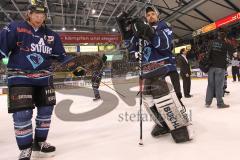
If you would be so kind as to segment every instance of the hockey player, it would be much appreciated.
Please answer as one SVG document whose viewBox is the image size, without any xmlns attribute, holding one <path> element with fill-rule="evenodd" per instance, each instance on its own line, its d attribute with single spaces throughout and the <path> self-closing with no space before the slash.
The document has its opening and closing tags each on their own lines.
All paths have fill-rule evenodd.
<svg viewBox="0 0 240 160">
<path fill-rule="evenodd" d="M 87 61 L 86 60 L 84 64 L 77 64 L 77 67 L 72 73 L 74 76 L 79 77 L 86 75 L 87 73 L 92 75 L 91 77 L 91 81 L 94 94 L 95 99 L 94 97 L 93 101 L 97 101 L 101 99 L 100 92 L 99 93 L 99 88 L 101 81 L 102 78 L 104 65 L 107 59 L 107 57 L 104 53 L 101 59 L 99 58 L 101 57 L 91 56 L 84 55 L 81 57 L 86 57 L 85 58 L 89 60 Z M 82 63 L 83 61 L 84 63 L 84 58 L 82 58 L 83 59 Z M 88 61 L 91 60 L 90 63 Z M 88 59 L 89 58 L 91 59 Z M 93 58 L 95 59 L 92 59 Z"/>
<path fill-rule="evenodd" d="M 130 53 L 135 53 L 138 57 L 139 45 L 139 38 L 144 39 L 143 57 L 143 74 L 141 78 L 145 80 L 144 81 L 143 102 L 148 112 L 154 120 L 156 124 L 152 132 L 152 136 L 156 137 L 156 136 L 168 133 L 171 133 L 173 138 L 177 143 L 191 140 L 192 136 L 189 131 L 189 122 L 187 117 L 183 110 L 179 112 L 178 108 L 184 108 L 177 97 L 172 87 L 169 87 L 164 78 L 172 72 L 176 72 L 176 63 L 174 58 L 171 52 L 172 47 L 172 31 L 168 24 L 162 21 L 159 21 L 159 12 L 152 6 L 147 6 L 145 12 L 145 16 L 148 23 L 146 23 L 141 19 L 130 19 L 126 13 L 121 14 L 117 17 L 117 21 L 126 46 Z"/>
<path fill-rule="evenodd" d="M 106 63 L 107 58 L 105 54 L 102 56 L 102 60 L 99 60 L 95 59 L 92 65 L 89 67 L 92 71 L 92 79 L 91 79 L 93 91 L 94 93 L 94 97 L 96 97 L 92 100 L 95 101 L 96 101 L 101 99 L 100 95 L 99 88 L 101 81 L 103 73 L 102 74 L 104 65 L 105 61 Z"/>
<path fill-rule="evenodd" d="M 26 20 L 22 21 L 17 21 L 11 22 L 8 26 L 4 27 L 0 34 L 0 58 L 9 57 L 8 70 L 8 90 L 9 88 L 8 99 L 9 103 L 8 112 L 13 114 L 14 127 L 17 144 L 21 152 L 20 153 L 19 160 L 30 160 L 32 152 L 32 150 L 35 156 L 40 157 L 53 156 L 56 149 L 55 147 L 46 142 L 50 126 L 53 109 L 56 102 L 55 95 L 55 91 L 53 87 L 53 77 L 51 71 L 51 65 L 53 57 L 61 62 L 65 61 L 67 57 L 59 36 L 45 25 L 47 9 L 41 0 L 36 1 L 32 0 L 27 12 Z M 33 111 L 35 107 L 37 108 L 36 125 L 34 136 L 33 135 L 32 119 Z"/>
</svg>

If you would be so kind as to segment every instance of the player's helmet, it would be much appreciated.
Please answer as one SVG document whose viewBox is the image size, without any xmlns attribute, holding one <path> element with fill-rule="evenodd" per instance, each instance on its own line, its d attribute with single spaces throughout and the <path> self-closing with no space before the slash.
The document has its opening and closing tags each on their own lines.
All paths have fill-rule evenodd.
<svg viewBox="0 0 240 160">
<path fill-rule="evenodd" d="M 32 12 L 43 13 L 47 14 L 47 7 L 45 5 L 45 0 L 31 0 L 30 3 L 31 3 L 28 8 L 29 11 Z"/>
</svg>

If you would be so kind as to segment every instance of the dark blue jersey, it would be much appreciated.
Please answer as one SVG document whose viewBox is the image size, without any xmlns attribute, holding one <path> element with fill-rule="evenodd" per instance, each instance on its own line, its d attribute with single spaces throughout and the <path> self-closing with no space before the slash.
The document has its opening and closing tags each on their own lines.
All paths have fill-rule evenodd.
<svg viewBox="0 0 240 160">
<path fill-rule="evenodd" d="M 175 58 L 172 53 L 172 45 L 173 33 L 171 29 L 165 22 L 161 21 L 159 21 L 156 25 L 152 26 L 155 30 L 153 38 L 148 42 L 144 41 L 144 45 L 143 52 L 144 53 L 143 58 L 143 63 L 147 64 L 156 63 L 160 63 L 164 61 L 164 63 L 165 71 L 169 72 L 172 71 L 176 71 L 176 63 Z M 134 53 L 139 51 L 139 41 L 138 37 L 134 36 L 130 39 L 125 41 L 125 43 L 130 53 Z M 158 69 L 154 67 L 154 70 Z M 158 65 L 161 66 L 162 68 L 162 65 Z"/>
<path fill-rule="evenodd" d="M 8 85 L 21 84 L 45 85 L 49 85 L 49 80 L 52 79 L 52 75 L 50 73 L 37 76 L 33 74 L 27 75 L 22 74 L 18 74 L 18 72 L 37 73 L 43 70 L 50 71 L 53 59 L 57 59 L 58 61 L 62 62 L 66 59 L 66 55 L 61 41 L 59 35 L 48 28 L 44 26 L 41 27 L 36 30 L 26 21 L 17 21 L 11 23 L 3 29 L 0 33 L 0 59 L 5 57 L 9 57 L 8 68 L 12 71 L 19 71 L 14 74 L 8 76 Z"/>
</svg>

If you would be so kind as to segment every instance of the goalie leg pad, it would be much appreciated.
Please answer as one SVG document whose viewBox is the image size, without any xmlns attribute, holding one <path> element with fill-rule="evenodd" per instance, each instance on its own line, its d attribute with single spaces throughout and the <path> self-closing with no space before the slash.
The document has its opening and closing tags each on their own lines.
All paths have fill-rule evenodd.
<svg viewBox="0 0 240 160">
<path fill-rule="evenodd" d="M 31 109 L 35 108 L 33 101 L 33 89 L 32 87 L 24 86 L 9 86 L 8 103 L 8 112 L 11 113 L 15 113 L 13 112 L 24 110 Z"/>
<path fill-rule="evenodd" d="M 154 90 L 154 86 L 152 86 L 152 82 L 156 81 L 154 80 L 156 79 L 146 79 L 144 83 L 143 101 L 143 103 L 147 111 L 151 117 L 152 119 L 156 124 L 151 134 L 155 137 L 157 131 L 158 132 L 159 136 L 161 134 L 169 133 L 169 129 L 166 124 L 163 120 L 163 119 L 159 113 L 154 103 L 153 96 L 148 94 L 151 94 L 152 90 L 153 88 Z M 157 127 L 157 130 L 156 129 Z"/>
<path fill-rule="evenodd" d="M 150 115 L 153 121 L 157 124 L 161 126 L 162 126 L 160 122 L 161 121 L 163 121 L 160 119 L 160 115 L 156 109 L 154 109 L 155 106 L 152 94 L 152 90 L 154 89 L 154 85 L 153 87 L 152 84 L 155 80 L 156 79 L 145 79 L 144 81 L 143 98 L 143 103 L 147 111 Z"/>
<path fill-rule="evenodd" d="M 171 134 L 173 138 L 176 143 L 180 143 L 189 141 L 193 139 L 193 129 L 190 127 L 193 125 L 188 125 L 190 126 L 184 126 L 177 129 L 171 131 Z"/>
<path fill-rule="evenodd" d="M 156 99 L 154 99 L 154 101 L 159 112 L 160 113 L 167 124 L 169 126 L 170 130 L 173 130 L 183 126 L 187 123 L 186 122 L 182 117 L 181 113 L 180 113 L 175 105 L 175 104 L 172 98 L 171 99 L 171 95 L 169 95 Z"/>
<path fill-rule="evenodd" d="M 143 98 L 143 103 L 152 120 L 156 123 L 151 133 L 152 136 L 155 137 L 156 137 L 163 134 L 169 133 L 169 129 L 167 125 L 164 121 L 160 114 L 159 113 L 154 103 L 153 102 L 153 97 L 150 95 L 144 95 Z"/>
<path fill-rule="evenodd" d="M 191 140 L 192 136 L 192 135 L 189 134 L 189 127 L 188 127 L 190 124 L 187 116 L 184 110 L 179 108 L 184 108 L 179 101 L 174 91 L 171 91 L 171 92 L 168 90 L 169 91 L 167 95 L 165 92 L 165 96 L 162 92 L 161 94 L 160 92 L 161 96 L 157 95 L 154 95 L 155 98 L 153 99 L 157 109 L 160 114 L 167 125 L 171 131 L 172 136 L 173 138 L 177 143 Z M 154 94 L 158 94 L 158 92 L 154 92 Z M 165 82 L 166 84 L 163 85 L 167 85 L 167 83 Z M 164 83 L 162 82 L 161 82 L 162 84 Z M 172 87 L 171 90 L 173 90 Z"/>
<path fill-rule="evenodd" d="M 153 97 L 150 95 L 143 95 L 143 103 L 147 111 L 151 117 L 154 122 L 159 125 L 162 126 L 160 122 L 162 121 L 161 117 L 157 110 L 154 109 L 155 106 L 153 101 Z"/>
</svg>

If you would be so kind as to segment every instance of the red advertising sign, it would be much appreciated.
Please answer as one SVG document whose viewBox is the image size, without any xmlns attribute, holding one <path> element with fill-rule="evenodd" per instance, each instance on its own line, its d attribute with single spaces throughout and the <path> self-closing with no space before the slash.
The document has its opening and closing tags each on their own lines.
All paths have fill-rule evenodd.
<svg viewBox="0 0 240 160">
<path fill-rule="evenodd" d="M 235 13 L 219 20 L 201 28 L 201 29 L 196 30 L 198 31 L 194 31 L 192 35 L 194 36 L 192 37 L 199 35 L 203 33 L 206 33 L 210 31 L 215 30 L 215 29 L 231 23 L 235 22 L 240 20 L 240 12 L 236 13 Z"/>
<path fill-rule="evenodd" d="M 206 33 L 216 29 L 216 24 L 214 23 L 210 23 L 212 24 L 207 25 L 202 28 L 201 27 L 202 33 Z"/>
<path fill-rule="evenodd" d="M 60 33 L 60 36 L 63 43 L 68 44 L 88 43 L 120 43 L 121 41 L 121 35 L 119 34 L 93 34 L 75 33 Z"/>
<path fill-rule="evenodd" d="M 235 21 L 240 20 L 240 12 L 236 13 L 235 13 L 219 20 L 215 22 L 217 28 L 222 27 L 220 26 L 226 25 L 230 23 L 237 22 Z"/>
</svg>

